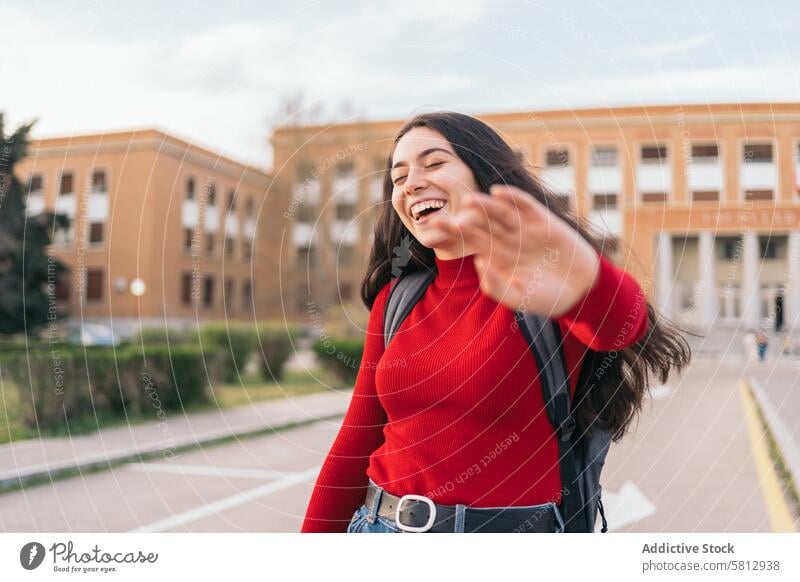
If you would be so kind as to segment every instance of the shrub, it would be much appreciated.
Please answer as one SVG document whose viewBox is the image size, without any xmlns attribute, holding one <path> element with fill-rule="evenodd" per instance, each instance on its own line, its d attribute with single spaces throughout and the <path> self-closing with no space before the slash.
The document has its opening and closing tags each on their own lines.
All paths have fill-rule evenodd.
<svg viewBox="0 0 800 582">
<path fill-rule="evenodd" d="M 250 324 L 232 323 L 206 324 L 200 327 L 200 337 L 203 350 L 205 354 L 213 354 L 219 358 L 217 379 L 223 382 L 236 382 L 243 373 L 248 361 L 256 350 L 258 340 L 256 328 Z"/>
<path fill-rule="evenodd" d="M 273 380 L 278 381 L 282 379 L 286 363 L 297 348 L 297 340 L 300 334 L 299 328 L 277 323 L 263 324 L 258 327 L 258 338 L 257 355 L 259 359 L 264 380 Z"/>
<path fill-rule="evenodd" d="M 18 389 L 26 426 L 34 428 L 53 429 L 99 416 L 137 415 L 151 412 L 156 415 L 159 407 L 165 410 L 174 410 L 191 403 L 207 401 L 207 383 L 200 350 L 190 347 L 179 347 L 169 350 L 164 346 L 146 348 L 143 356 L 142 350 L 131 345 L 121 348 L 56 346 L 52 350 L 4 355 L 0 359 L 0 369 L 4 375 L 11 378 Z"/>
<path fill-rule="evenodd" d="M 364 347 L 364 339 L 336 338 L 329 337 L 315 341 L 313 349 L 320 363 L 332 372 L 343 382 L 353 383 L 357 376 Z"/>
</svg>

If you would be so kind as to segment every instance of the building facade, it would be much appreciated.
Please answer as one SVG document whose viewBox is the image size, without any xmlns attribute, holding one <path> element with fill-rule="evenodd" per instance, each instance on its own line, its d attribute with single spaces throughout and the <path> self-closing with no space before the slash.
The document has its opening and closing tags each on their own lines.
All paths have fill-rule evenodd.
<svg viewBox="0 0 800 582">
<path fill-rule="evenodd" d="M 33 140 L 18 175 L 28 185 L 27 212 L 30 217 L 47 210 L 69 218 L 67 227 L 53 221 L 51 255 L 61 261 L 69 271 L 50 284 L 59 314 L 74 320 L 107 324 L 124 335 L 134 332 L 139 325 L 190 324 L 202 320 L 250 320 L 275 316 L 280 302 L 274 292 L 278 260 L 270 250 L 278 248 L 266 223 L 269 216 L 267 198 L 271 184 L 271 175 L 154 129 Z"/>
<path fill-rule="evenodd" d="M 663 314 L 689 328 L 764 327 L 798 330 L 800 314 L 800 103 L 652 106 L 491 114 L 478 116 L 498 130 L 526 161 L 532 170 L 611 246 L 615 260 L 636 276 Z M 287 309 L 301 319 L 308 317 L 309 301 L 325 305 L 358 300 L 359 286 L 369 251 L 377 208 L 390 203 L 382 197 L 383 174 L 394 136 L 403 120 L 279 128 L 271 138 L 275 154 L 274 175 L 283 208 L 282 295 L 290 299 Z"/>
</svg>

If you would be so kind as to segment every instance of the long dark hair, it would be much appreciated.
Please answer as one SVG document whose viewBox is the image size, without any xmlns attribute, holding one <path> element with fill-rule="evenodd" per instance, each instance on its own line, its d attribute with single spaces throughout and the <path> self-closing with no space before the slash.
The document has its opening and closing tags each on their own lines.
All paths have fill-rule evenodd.
<svg viewBox="0 0 800 582">
<path fill-rule="evenodd" d="M 648 329 L 644 337 L 626 349 L 604 352 L 587 351 L 586 357 L 593 358 L 592 377 L 580 384 L 574 398 L 574 414 L 579 427 L 585 431 L 594 425 L 611 430 L 614 440 L 620 440 L 641 410 L 644 394 L 654 378 L 665 384 L 672 372 L 680 372 L 691 360 L 691 348 L 681 333 L 689 333 L 656 313 L 654 307 L 643 299 L 646 305 Z M 563 203 L 561 197 L 547 190 L 525 167 L 524 162 L 494 129 L 476 118 L 455 112 L 435 112 L 417 115 L 401 128 L 394 141 L 395 148 L 401 138 L 413 128 L 425 127 L 436 131 L 446 138 L 462 161 L 472 170 L 480 191 L 487 192 L 492 184 L 512 185 L 529 193 L 573 228 L 599 252 L 606 255 L 604 241 L 582 226 Z M 397 273 L 397 263 L 403 264 L 403 273 L 419 270 L 431 271 L 436 269 L 434 251 L 420 244 L 406 228 L 390 203 L 393 187 L 390 175 L 393 153 L 388 158 L 383 180 L 383 204 L 378 216 L 367 270 L 362 282 L 361 298 L 370 310 L 378 293 Z"/>
</svg>

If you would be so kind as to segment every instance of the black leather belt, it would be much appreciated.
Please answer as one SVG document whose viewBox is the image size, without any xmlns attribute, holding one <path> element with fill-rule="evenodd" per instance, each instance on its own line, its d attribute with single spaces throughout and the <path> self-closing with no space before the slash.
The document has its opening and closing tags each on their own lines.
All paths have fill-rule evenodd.
<svg viewBox="0 0 800 582">
<path fill-rule="evenodd" d="M 543 504 L 538 506 L 491 508 L 464 508 L 464 533 L 553 533 L 560 529 L 561 523 L 557 516 L 554 504 Z M 455 532 L 457 506 L 436 504 L 428 498 L 416 495 L 396 496 L 383 490 L 377 514 L 395 523 L 397 527 L 406 531 L 423 531 L 435 533 L 451 533 Z M 379 489 L 370 482 L 366 494 L 365 505 L 370 508 Z"/>
</svg>

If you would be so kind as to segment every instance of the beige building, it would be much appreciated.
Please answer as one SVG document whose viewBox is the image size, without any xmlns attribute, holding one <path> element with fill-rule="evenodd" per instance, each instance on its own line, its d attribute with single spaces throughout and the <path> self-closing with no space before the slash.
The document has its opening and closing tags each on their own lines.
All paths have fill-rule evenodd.
<svg viewBox="0 0 800 582">
<path fill-rule="evenodd" d="M 281 303 L 275 292 L 280 235 L 266 223 L 276 213 L 269 213 L 270 174 L 154 129 L 129 131 L 33 140 L 18 176 L 28 183 L 27 211 L 31 217 L 47 209 L 69 217 L 70 228 L 54 228 L 51 253 L 70 269 L 66 277 L 53 281 L 58 311 L 74 320 L 106 324 L 127 335 L 139 325 L 185 324 L 202 320 L 228 319 L 247 320 L 277 316 Z"/>
<path fill-rule="evenodd" d="M 637 276 L 664 314 L 689 327 L 776 326 L 776 322 L 797 327 L 800 307 L 800 104 L 675 105 L 489 114 L 479 116 L 493 126 L 524 156 L 537 174 L 615 247 L 618 261 Z M 371 243 L 375 211 L 382 203 L 382 173 L 395 134 L 403 120 L 282 128 L 273 135 L 275 180 L 283 211 L 282 224 L 287 234 L 281 250 L 283 269 L 281 284 L 287 310 L 303 320 L 309 318 L 309 301 L 322 306 L 358 300 L 359 285 Z"/>
</svg>

